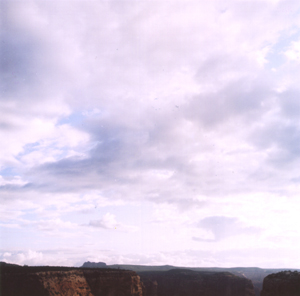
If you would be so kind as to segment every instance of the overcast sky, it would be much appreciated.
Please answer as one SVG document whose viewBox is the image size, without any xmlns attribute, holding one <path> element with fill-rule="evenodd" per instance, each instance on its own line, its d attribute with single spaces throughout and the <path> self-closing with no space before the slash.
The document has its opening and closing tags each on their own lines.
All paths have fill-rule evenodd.
<svg viewBox="0 0 300 296">
<path fill-rule="evenodd" d="M 1 5 L 0 182 L 1 215 L 0 230 L 0 260 L 12 263 L 34 265 L 81 265 L 85 261 L 134 264 L 193 266 L 244 266 L 300 268 L 299 250 L 300 246 L 299 218 L 300 204 L 300 2 L 291 0 L 210 1 L 116 0 L 86 1 L 3 1 Z"/>
</svg>

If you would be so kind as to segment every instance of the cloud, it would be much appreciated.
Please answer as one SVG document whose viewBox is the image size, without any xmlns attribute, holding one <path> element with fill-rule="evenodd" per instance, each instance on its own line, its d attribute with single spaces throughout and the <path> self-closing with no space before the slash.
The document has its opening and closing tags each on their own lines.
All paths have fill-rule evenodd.
<svg viewBox="0 0 300 296">
<path fill-rule="evenodd" d="M 282 167 L 283 166 L 288 167 L 293 166 L 298 164 L 299 160 L 299 147 L 298 143 L 300 139 L 299 138 L 299 125 L 282 119 L 278 120 L 279 119 L 268 122 L 264 127 L 252 134 L 251 138 L 252 138 L 254 144 L 260 149 L 267 151 L 266 161 L 278 167 Z"/>
<path fill-rule="evenodd" d="M 111 229 L 125 231 L 137 231 L 138 229 L 137 227 L 123 224 L 117 222 L 114 215 L 110 213 L 106 213 L 100 220 L 91 220 L 87 226 L 94 227 L 94 228 Z"/>
<path fill-rule="evenodd" d="M 24 251 L 17 250 L 11 251 L 13 252 L 5 252 L 1 254 L 0 255 L 1 261 L 22 265 L 40 266 L 45 265 L 49 265 L 49 262 L 51 265 L 62 266 L 70 266 L 71 264 L 72 263 L 65 258 L 58 258 L 54 256 L 62 251 L 66 252 L 64 253 L 69 253 L 65 250 L 56 250 L 53 252 L 54 251 L 44 250 L 37 251 L 29 249 Z"/>
<path fill-rule="evenodd" d="M 118 224 L 117 223 L 115 219 L 115 216 L 109 213 L 106 213 L 101 220 L 96 220 L 90 221 L 89 226 L 102 228 L 107 229 L 111 229 L 116 228 Z"/>
<path fill-rule="evenodd" d="M 293 41 L 288 49 L 287 49 L 284 54 L 289 59 L 287 60 L 299 62 L 300 60 L 300 41 Z"/>
<path fill-rule="evenodd" d="M 252 63 L 257 50 L 261 50 L 262 42 L 275 42 L 278 37 L 278 30 L 286 27 L 284 14 L 279 13 L 279 7 L 292 4 L 256 3 L 250 6 L 249 20 L 255 16 L 258 22 L 269 20 L 265 25 L 270 29 L 269 34 L 253 35 L 257 31 L 239 18 L 245 14 L 245 7 L 236 3 L 226 6 L 205 4 L 207 14 L 203 14 L 203 4 L 182 5 L 177 3 L 168 7 L 161 2 L 147 11 L 149 3 L 134 4 L 133 11 L 121 16 L 119 4 L 111 3 L 88 4 L 85 8 L 78 2 L 68 14 L 68 20 L 74 25 L 74 18 L 82 20 L 80 32 L 70 25 L 65 26 L 63 31 L 56 31 L 67 21 L 62 16 L 67 4 L 45 4 L 32 2 L 27 11 L 33 18 L 25 28 L 21 26 L 21 20 L 27 17 L 16 5 L 6 6 L 11 15 L 7 31 L 28 32 L 35 41 L 26 41 L 40 53 L 43 61 L 48 57 L 53 60 L 56 71 L 50 64 L 44 65 L 40 59 L 31 68 L 37 67 L 41 77 L 48 79 L 56 85 L 55 92 L 59 104 L 51 104 L 48 95 L 42 96 L 41 106 L 47 106 L 40 114 L 45 117 L 50 107 L 61 104 L 65 108 L 64 112 L 54 109 L 55 120 L 50 122 L 38 118 L 43 133 L 33 137 L 33 131 L 38 130 L 38 124 L 30 127 L 30 135 L 23 131 L 25 141 L 20 142 L 11 158 L 16 158 L 23 163 L 32 167 L 27 179 L 35 190 L 67 191 L 104 188 L 105 192 L 109 192 L 114 184 L 118 196 L 132 196 L 128 191 L 135 191 L 137 199 L 144 196 L 157 201 L 164 201 L 171 195 L 169 199 L 183 205 L 188 203 L 175 196 L 189 195 L 187 200 L 193 200 L 195 195 L 217 191 L 210 184 L 218 184 L 219 180 L 212 181 L 214 173 L 200 172 L 199 167 L 209 167 L 214 171 L 213 150 L 206 152 L 213 145 L 223 145 L 225 132 L 236 139 L 236 147 L 248 145 L 247 139 L 240 138 L 239 130 L 231 127 L 239 125 L 246 132 L 258 121 L 260 116 L 275 108 L 271 101 L 273 80 L 261 69 L 260 63 Z M 68 116 L 82 107 L 84 115 L 80 123 L 58 124 L 62 118 Z M 150 172 L 158 169 L 173 171 L 173 175 L 163 182 L 148 177 Z M 37 93 L 27 102 L 36 101 L 39 89 L 46 89 L 33 79 L 31 89 Z M 112 17 L 99 20 L 93 16 L 101 12 Z M 26 46 L 22 44 L 14 44 L 16 50 L 6 50 L 8 54 Z M 35 113 L 34 104 L 27 103 L 31 116 Z M 22 52 L 21 59 L 28 63 L 33 61 Z M 142 183 L 131 190 L 125 184 Z M 196 194 L 188 193 L 191 183 L 196 189 Z M 205 158 L 201 163 L 195 164 L 190 159 Z M 172 12 L 165 23 L 164 16 L 169 8 Z M 217 15 L 216 22 L 207 22 L 212 15 Z M 61 79 L 58 74 L 67 73 L 67 79 Z M 193 177 L 202 183 L 199 190 Z M 196 34 L 211 30 L 216 34 Z M 230 31 L 225 24 L 229 24 L 237 30 Z M 34 23 L 40 23 L 39 31 L 35 30 Z M 221 140 L 211 135 L 212 128 Z M 58 14 L 55 19 L 50 12 L 55 10 Z M 103 26 L 103 30 L 95 30 L 91 34 L 93 28 Z M 90 15 L 90 22 L 84 22 L 86 15 Z M 13 148 L 9 147 L 5 159 L 9 159 L 8 155 Z M 40 58 L 34 51 L 29 51 L 36 58 Z M 144 86 L 134 86 L 137 80 Z M 162 182 L 167 189 L 160 190 Z M 77 73 L 79 79 L 75 79 L 73 73 Z M 242 46 L 247 47 L 248 51 L 242 50 Z M 20 138 L 18 132 L 13 138 Z M 156 27 L 164 28 L 157 32 Z M 23 76 L 21 69 L 18 75 Z M 99 110 L 94 113 L 88 110 Z M 224 162 L 219 167 L 223 169 Z M 224 45 L 221 51 L 220 44 Z"/>
<path fill-rule="evenodd" d="M 2 5 L 1 58 L 0 140 L 0 177 L 1 223 L 10 251 L 19 236 L 23 254 L 32 247 L 21 232 L 27 222 L 33 241 L 47 241 L 47 234 L 59 237 L 56 248 L 64 244 L 62 234 L 69 231 L 75 241 L 86 232 L 86 238 L 96 249 L 113 249 L 113 239 L 104 243 L 94 240 L 92 233 L 98 231 L 110 234 L 117 241 L 131 241 L 133 250 L 138 252 L 143 244 L 134 239 L 133 230 L 146 228 L 152 241 L 158 231 L 161 238 L 147 249 L 148 254 L 155 250 L 160 254 L 171 248 L 199 248 L 199 240 L 203 242 L 211 240 L 221 248 L 225 240 L 234 244 L 240 235 L 252 236 L 261 222 L 260 242 L 269 247 L 272 239 L 283 232 L 274 221 L 278 211 L 285 209 L 280 215 L 290 221 L 296 216 L 299 173 L 299 66 L 299 4 L 294 1 L 257 1 L 249 3 L 236 1 L 138 2 L 118 1 L 77 1 L 71 5 L 68 1 L 39 1 L 31 0 L 26 2 L 4 1 Z M 147 221 L 137 214 L 133 204 L 145 209 Z M 126 261 L 125 251 L 118 250 L 114 259 Z M 159 255 L 157 261 L 175 260 L 173 256 Z M 288 236 L 296 244 L 300 244 L 290 231 Z M 292 201 L 293 207 L 284 207 L 286 199 Z M 9 239 L 8 226 L 12 229 L 13 237 Z M 130 249 L 130 244 L 122 243 L 123 248 Z M 208 256 L 207 262 L 219 262 Z M 254 203 L 261 205 L 260 209 L 254 209 Z M 278 204 L 270 204 L 269 200 L 276 200 Z M 291 226 L 287 221 L 284 230 Z M 124 230 L 115 233 L 114 228 Z M 269 209 L 267 217 L 263 211 Z M 199 217 L 206 217 L 197 223 Z"/>
<path fill-rule="evenodd" d="M 194 237 L 192 238 L 196 241 L 203 242 L 216 242 L 220 240 L 225 239 L 231 236 L 241 235 L 258 234 L 261 229 L 257 227 L 247 227 L 242 224 L 237 218 L 220 216 L 213 216 L 202 219 L 198 222 L 197 226 L 204 229 L 212 232 L 214 237 L 213 239 L 208 238 Z"/>
</svg>

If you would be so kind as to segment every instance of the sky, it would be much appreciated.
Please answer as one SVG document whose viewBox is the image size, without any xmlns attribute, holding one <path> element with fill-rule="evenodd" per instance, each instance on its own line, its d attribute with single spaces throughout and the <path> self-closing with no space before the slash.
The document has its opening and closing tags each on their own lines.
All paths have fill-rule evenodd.
<svg viewBox="0 0 300 296">
<path fill-rule="evenodd" d="M 86 261 L 116 264 L 171 265 L 197 267 L 212 267 L 256 266 L 266 268 L 300 268 L 299 250 L 300 246 L 299 218 L 300 200 L 300 2 L 288 0 L 239 0 L 184 1 L 148 0 L 51 1 L 43 0 L 11 1 L 2 0 L 0 6 L 1 65 L 0 82 L 0 261 L 25 265 L 47 265 L 80 266 Z"/>
</svg>

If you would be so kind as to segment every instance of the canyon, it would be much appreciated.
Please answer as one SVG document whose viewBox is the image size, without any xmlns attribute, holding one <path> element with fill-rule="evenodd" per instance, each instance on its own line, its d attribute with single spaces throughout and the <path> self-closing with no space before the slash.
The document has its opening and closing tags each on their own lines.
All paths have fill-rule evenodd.
<svg viewBox="0 0 300 296">
<path fill-rule="evenodd" d="M 82 296 L 208 296 L 300 296 L 300 272 L 283 271 L 275 269 L 245 268 L 182 268 L 168 265 L 162 266 L 120 265 L 107 265 L 102 262 L 86 262 L 80 267 L 28 266 L 22 266 L 0 262 L 0 296 L 45 296 L 64 295 L 69 296 L 73 295 Z"/>
<path fill-rule="evenodd" d="M 174 269 L 186 269 L 195 271 L 208 272 L 228 272 L 237 276 L 247 278 L 251 280 L 254 286 L 255 296 L 260 296 L 261 291 L 263 286 L 263 281 L 265 277 L 271 274 L 280 272 L 285 270 L 283 269 L 269 269 L 254 267 L 235 267 L 231 268 L 209 267 L 180 267 L 168 265 L 159 266 L 133 265 L 116 264 L 112 265 L 107 265 L 101 261 L 97 263 L 88 261 L 83 264 L 82 267 L 86 267 L 101 268 L 105 267 L 108 268 L 113 268 L 136 271 L 138 275 L 142 276 L 144 272 L 164 271 L 168 271 Z"/>
</svg>

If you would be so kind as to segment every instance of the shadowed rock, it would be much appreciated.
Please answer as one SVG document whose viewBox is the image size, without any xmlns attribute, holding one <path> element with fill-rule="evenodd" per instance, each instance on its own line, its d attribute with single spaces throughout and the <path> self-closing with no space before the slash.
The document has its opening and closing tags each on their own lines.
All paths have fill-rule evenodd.
<svg viewBox="0 0 300 296">
<path fill-rule="evenodd" d="M 296 271 L 293 272 L 289 271 L 284 271 L 278 273 L 269 275 L 264 279 L 263 284 L 263 288 L 260 295 L 263 296 L 299 296 L 300 294 L 300 273 Z"/>
<path fill-rule="evenodd" d="M 144 296 L 184 296 L 188 295 L 191 296 L 254 296 L 255 294 L 252 282 L 248 279 L 236 276 L 227 272 L 199 272 L 183 269 L 176 269 L 165 272 L 147 272 L 139 273 L 144 284 L 145 288 Z"/>
</svg>

